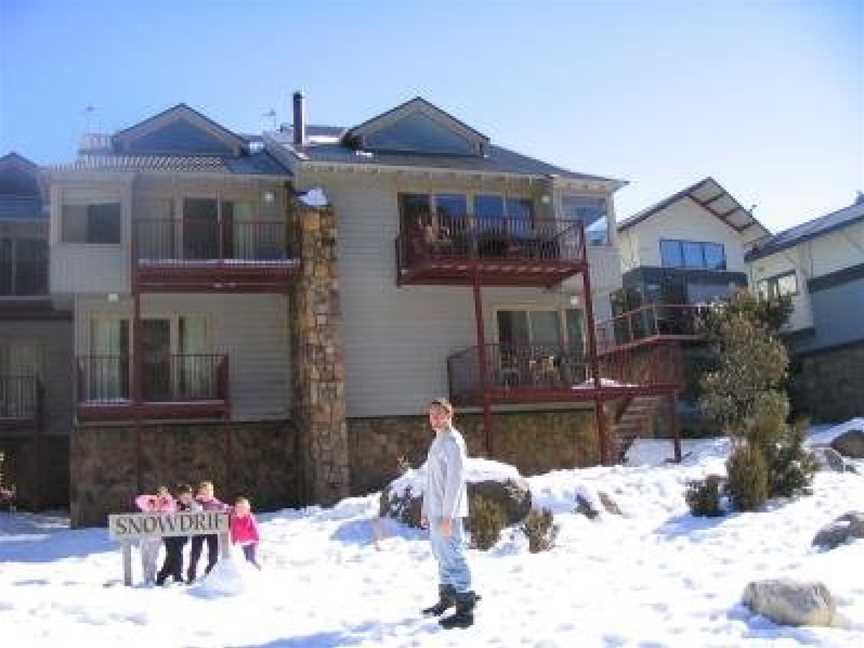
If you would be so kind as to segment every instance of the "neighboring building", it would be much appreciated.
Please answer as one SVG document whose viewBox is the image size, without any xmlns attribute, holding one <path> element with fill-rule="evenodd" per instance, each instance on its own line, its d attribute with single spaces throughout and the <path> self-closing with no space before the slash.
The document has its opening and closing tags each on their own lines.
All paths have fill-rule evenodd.
<svg viewBox="0 0 864 648">
<path fill-rule="evenodd" d="M 779 233 L 761 243 L 747 255 L 751 284 L 759 294 L 767 296 L 791 295 L 794 308 L 785 330 L 796 365 L 793 398 L 797 408 L 819 420 L 844 420 L 854 416 L 864 416 L 864 326 L 861 315 L 864 311 L 864 196 L 860 193 L 853 204 Z"/>
<path fill-rule="evenodd" d="M 182 104 L 115 134 L 85 137 L 77 161 L 45 171 L 50 197 L 50 290 L 53 301 L 73 310 L 76 401 L 71 447 L 72 519 L 75 524 L 101 523 L 106 512 L 126 507 L 134 491 L 180 480 L 212 479 L 225 495 L 248 494 L 263 508 L 332 501 L 383 486 L 404 460 L 420 462 L 428 442 L 427 401 L 447 392 L 460 407 L 459 422 L 473 451 L 514 463 L 527 473 L 614 460 L 666 400 L 672 403 L 682 383 L 677 347 L 662 340 L 637 348 L 595 347 L 595 317 L 611 317 L 609 295 L 622 286 L 612 197 L 623 181 L 568 171 L 499 147 L 474 129 L 419 97 L 352 128 L 307 126 L 304 100 L 294 97 L 294 124 L 261 137 L 236 134 Z"/>
<path fill-rule="evenodd" d="M 72 312 L 55 308 L 48 291 L 48 212 L 47 195 L 37 165 L 14 153 L 0 157 L 0 451 L 4 456 L 4 486 L 15 485 L 18 503 L 26 507 L 62 506 L 68 502 L 68 444 L 73 401 L 71 373 L 72 361 Z"/>
<path fill-rule="evenodd" d="M 631 216 L 617 225 L 618 241 L 622 264 L 622 290 L 612 296 L 612 304 L 615 320 L 602 328 L 613 331 L 618 342 L 661 334 L 689 336 L 695 333 L 693 325 L 696 306 L 725 298 L 733 289 L 747 287 L 747 269 L 744 257 L 750 247 L 771 234 L 746 209 L 713 178 L 708 177 Z"/>
</svg>

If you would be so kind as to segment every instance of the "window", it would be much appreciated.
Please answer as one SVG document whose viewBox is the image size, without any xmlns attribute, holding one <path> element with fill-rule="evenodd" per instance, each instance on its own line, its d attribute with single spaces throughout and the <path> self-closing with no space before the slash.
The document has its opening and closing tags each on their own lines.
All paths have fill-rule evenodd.
<svg viewBox="0 0 864 648">
<path fill-rule="evenodd" d="M 594 245 L 609 245 L 608 230 L 608 224 L 606 210 L 606 200 L 602 198 L 595 198 L 567 195 L 563 195 L 561 201 L 563 219 L 580 221 L 584 224 L 588 243 Z"/>
<path fill-rule="evenodd" d="M 523 232 L 528 232 L 532 230 L 534 225 L 533 204 L 532 200 L 521 198 L 507 198 L 506 202 L 507 214 L 511 231 L 517 234 Z"/>
<path fill-rule="evenodd" d="M 571 349 L 582 350 L 582 311 L 576 309 L 554 310 L 503 309 L 497 311 L 497 319 L 499 343 L 503 346 L 547 345 L 558 347 L 565 345 Z"/>
<path fill-rule="evenodd" d="M 699 242 L 676 240 L 660 240 L 660 247 L 662 267 L 719 270 L 726 270 L 725 251 L 723 244 L 707 242 Z"/>
<path fill-rule="evenodd" d="M 779 275 L 761 280 L 757 282 L 757 291 L 760 297 L 767 299 L 771 299 L 783 296 L 794 296 L 798 294 L 797 276 L 794 270 Z"/>
<path fill-rule="evenodd" d="M 66 243 L 101 244 L 119 244 L 121 240 L 121 204 L 117 202 L 108 202 L 89 204 L 64 204 L 62 208 L 62 241 Z"/>
<path fill-rule="evenodd" d="M 475 195 L 474 200 L 474 213 L 478 220 L 482 223 L 481 227 L 485 229 L 491 227 L 499 226 L 503 223 L 505 216 L 504 196 L 496 195 Z"/>
</svg>

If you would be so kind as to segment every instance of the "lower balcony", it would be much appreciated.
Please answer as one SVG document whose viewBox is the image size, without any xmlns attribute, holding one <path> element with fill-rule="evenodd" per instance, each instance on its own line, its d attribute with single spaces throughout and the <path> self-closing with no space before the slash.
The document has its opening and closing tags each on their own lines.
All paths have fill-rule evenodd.
<svg viewBox="0 0 864 648">
<path fill-rule="evenodd" d="M 228 356 L 220 354 L 197 354 L 159 355 L 143 358 L 142 362 L 136 364 L 131 356 L 113 355 L 79 357 L 77 382 L 78 416 L 80 421 L 94 421 L 144 419 L 222 419 L 230 416 Z"/>
<path fill-rule="evenodd" d="M 43 390 L 39 379 L 33 376 L 0 375 L 0 431 L 14 431 L 31 428 L 37 426 L 42 406 Z"/>
<path fill-rule="evenodd" d="M 581 350 L 577 351 L 558 345 L 511 345 L 489 344 L 485 346 L 485 381 L 481 365 L 480 347 L 471 347 L 449 357 L 447 361 L 451 400 L 457 405 L 478 406 L 484 402 L 484 393 L 491 403 L 523 403 L 564 402 L 675 393 L 683 385 L 683 363 L 680 348 L 674 343 L 659 343 L 642 347 L 621 347 L 598 356 L 600 388 L 594 383 L 590 361 Z"/>
</svg>

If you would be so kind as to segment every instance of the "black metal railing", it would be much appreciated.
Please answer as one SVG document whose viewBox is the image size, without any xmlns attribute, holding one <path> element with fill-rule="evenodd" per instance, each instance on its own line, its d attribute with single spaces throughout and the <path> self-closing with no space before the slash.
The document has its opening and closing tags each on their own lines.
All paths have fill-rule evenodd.
<svg viewBox="0 0 864 648">
<path fill-rule="evenodd" d="M 703 306 L 676 304 L 646 304 L 646 305 L 597 324 L 597 337 L 598 351 L 603 352 L 619 346 L 635 343 L 645 339 L 659 336 L 698 337 L 704 333 L 704 319 L 707 307 Z"/>
<path fill-rule="evenodd" d="M 140 381 L 140 401 L 147 403 L 178 403 L 196 401 L 228 400 L 228 357 L 223 354 L 144 354 L 139 367 L 127 356 L 91 356 L 78 358 L 78 399 L 79 403 L 104 404 L 131 402 L 134 396 L 132 387 L 135 371 Z"/>
<path fill-rule="evenodd" d="M 0 375 L 0 419 L 12 419 L 31 420 L 37 418 L 40 406 L 41 396 L 41 386 L 39 380 L 34 376 Z"/>
<path fill-rule="evenodd" d="M 5 297 L 12 296 L 43 296 L 48 294 L 48 260 L 37 260 L 29 261 L 19 260 L 14 263 L 10 261 L 4 262 L 0 261 L 0 295 Z"/>
<path fill-rule="evenodd" d="M 438 216 L 420 214 L 414 217 L 411 223 L 405 225 L 397 238 L 396 245 L 400 270 L 428 260 L 459 259 L 493 260 L 497 259 L 584 263 L 586 257 L 583 226 L 580 221 L 574 221 L 503 218 L 481 218 L 470 216 Z"/>
<path fill-rule="evenodd" d="M 286 224 L 282 222 L 264 221 L 228 221 L 156 219 L 137 219 L 135 223 L 135 254 L 138 261 L 165 264 L 178 264 L 207 261 L 227 261 L 242 264 L 265 264 L 291 260 L 293 257 Z"/>
</svg>

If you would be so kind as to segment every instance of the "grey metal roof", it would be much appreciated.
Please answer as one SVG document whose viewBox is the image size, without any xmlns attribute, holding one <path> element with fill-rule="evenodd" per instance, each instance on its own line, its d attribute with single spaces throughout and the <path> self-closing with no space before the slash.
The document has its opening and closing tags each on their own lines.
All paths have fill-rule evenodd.
<svg viewBox="0 0 864 648">
<path fill-rule="evenodd" d="M 775 253 L 816 237 L 824 235 L 836 230 L 864 220 L 864 199 L 859 197 L 852 205 L 838 210 L 788 229 L 773 236 L 755 248 L 745 256 L 745 260 L 752 261 Z"/>
<path fill-rule="evenodd" d="M 43 204 L 41 198 L 37 196 L 10 196 L 0 196 L 0 221 L 6 220 L 39 219 L 47 219 L 48 215 L 47 211 L 43 209 Z"/>
<path fill-rule="evenodd" d="M 237 157 L 165 155 L 134 155 L 103 153 L 96 154 L 90 153 L 83 154 L 73 163 L 51 167 L 57 170 L 99 170 L 144 171 L 197 172 L 210 172 L 243 175 L 291 175 L 290 171 L 264 150 L 249 155 Z"/>
<path fill-rule="evenodd" d="M 490 144 L 486 156 L 375 152 L 356 150 L 341 143 L 342 135 L 349 129 L 335 126 L 306 126 L 307 145 L 297 148 L 293 146 L 293 136 L 291 126 L 272 134 L 274 140 L 302 160 L 328 163 L 452 169 L 464 171 L 490 172 L 537 176 L 548 176 L 553 175 L 568 179 L 622 182 L 615 179 L 575 172 L 520 154 L 508 149 Z M 328 138 L 333 141 L 314 141 L 318 138 Z"/>
<path fill-rule="evenodd" d="M 768 230 L 747 210 L 712 177 L 707 177 L 677 192 L 657 203 L 648 207 L 618 223 L 617 227 L 618 231 L 623 231 L 645 220 L 681 199 L 689 198 L 739 233 L 752 226 L 758 226 L 768 235 Z"/>
</svg>

